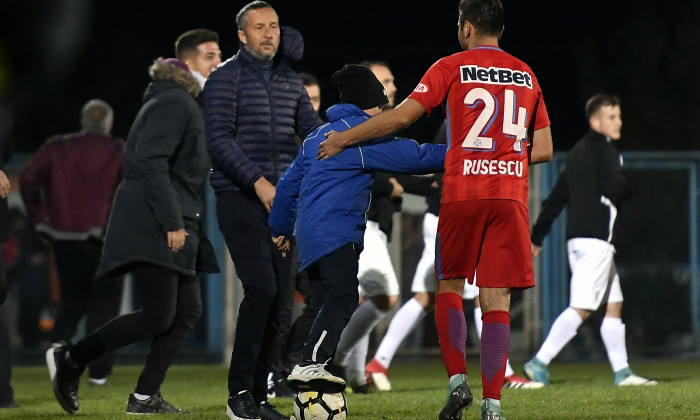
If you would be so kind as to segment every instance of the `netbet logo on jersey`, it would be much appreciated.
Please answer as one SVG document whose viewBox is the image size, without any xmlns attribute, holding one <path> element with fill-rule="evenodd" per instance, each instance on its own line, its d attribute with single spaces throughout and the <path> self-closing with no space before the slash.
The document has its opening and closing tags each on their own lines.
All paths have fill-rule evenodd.
<svg viewBox="0 0 700 420">
<path fill-rule="evenodd" d="M 530 74 L 526 72 L 504 68 L 492 67 L 486 68 L 475 65 L 460 66 L 461 78 L 461 83 L 479 83 L 505 85 L 512 85 L 523 86 L 532 89 L 533 87 L 532 78 Z"/>
</svg>

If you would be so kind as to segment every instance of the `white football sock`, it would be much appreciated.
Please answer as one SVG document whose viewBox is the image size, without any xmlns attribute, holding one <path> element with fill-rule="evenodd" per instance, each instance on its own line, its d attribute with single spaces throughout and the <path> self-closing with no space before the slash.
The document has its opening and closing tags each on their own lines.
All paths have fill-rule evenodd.
<svg viewBox="0 0 700 420">
<path fill-rule="evenodd" d="M 480 307 L 475 307 L 474 312 L 474 319 L 476 330 L 481 339 L 481 335 L 483 326 L 482 316 L 482 312 Z M 507 358 L 505 372 L 504 376 L 511 376 L 514 372 L 509 362 Z"/>
<path fill-rule="evenodd" d="M 134 392 L 134 397 L 140 401 L 144 401 L 150 398 L 150 395 L 139 394 L 139 393 Z"/>
<path fill-rule="evenodd" d="M 399 309 L 392 319 L 390 324 L 375 354 L 374 358 L 384 367 L 388 369 L 395 354 L 400 344 L 415 327 L 419 321 L 427 313 L 419 302 L 415 298 L 411 298 Z"/>
<path fill-rule="evenodd" d="M 500 410 L 501 406 L 500 400 L 489 398 L 486 399 L 488 401 L 490 406 L 493 407 L 498 408 L 496 409 Z"/>
<path fill-rule="evenodd" d="M 385 311 L 379 310 L 371 300 L 367 300 L 356 309 L 347 325 L 341 335 L 337 348 L 334 362 L 341 366 L 346 366 L 353 347 L 363 336 L 368 335 L 381 319 L 386 315 Z"/>
<path fill-rule="evenodd" d="M 576 334 L 578 328 L 583 322 L 580 316 L 574 309 L 569 307 L 560 314 L 554 322 L 548 334 L 546 339 L 542 345 L 536 356 L 543 364 L 548 365 L 554 357 L 556 357 L 563 348 Z"/>
<path fill-rule="evenodd" d="M 483 325 L 482 316 L 482 312 L 480 307 L 475 307 L 474 312 L 474 319 L 476 330 L 478 334 L 479 338 L 481 338 L 482 331 Z"/>
<path fill-rule="evenodd" d="M 606 348 L 607 354 L 614 373 L 629 366 L 628 361 L 625 338 L 626 329 L 620 318 L 604 317 L 603 321 L 600 328 L 600 334 Z"/>
<path fill-rule="evenodd" d="M 352 387 L 360 386 L 366 384 L 365 367 L 369 343 L 369 335 L 364 335 L 352 349 L 348 359 L 346 368 L 347 382 Z"/>
</svg>

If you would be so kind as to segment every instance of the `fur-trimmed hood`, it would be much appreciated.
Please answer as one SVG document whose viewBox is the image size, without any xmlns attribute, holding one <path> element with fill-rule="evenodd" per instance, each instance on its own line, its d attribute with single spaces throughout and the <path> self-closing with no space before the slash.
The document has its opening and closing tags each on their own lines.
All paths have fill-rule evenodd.
<svg viewBox="0 0 700 420">
<path fill-rule="evenodd" d="M 194 96 L 198 96 L 202 89 L 199 83 L 191 72 L 177 67 L 163 60 L 156 59 L 149 69 L 149 74 L 154 81 L 161 80 L 171 80 L 183 86 L 188 92 Z"/>
</svg>

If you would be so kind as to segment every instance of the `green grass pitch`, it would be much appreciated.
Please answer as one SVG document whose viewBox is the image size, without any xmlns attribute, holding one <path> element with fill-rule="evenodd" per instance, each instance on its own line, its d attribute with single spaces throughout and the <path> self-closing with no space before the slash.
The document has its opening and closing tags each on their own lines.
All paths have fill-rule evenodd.
<svg viewBox="0 0 700 420">
<path fill-rule="evenodd" d="M 630 364 L 637 374 L 659 380 L 658 386 L 618 388 L 612 384 L 613 376 L 607 363 L 554 363 L 550 368 L 552 385 L 541 390 L 503 390 L 502 406 L 504 415 L 510 420 L 529 419 L 700 419 L 700 362 L 634 361 Z M 436 419 L 445 399 L 447 382 L 444 368 L 440 359 L 431 358 L 417 363 L 398 361 L 392 366 L 392 392 L 363 395 L 347 394 L 350 419 L 375 420 Z M 170 370 L 161 392 L 166 399 L 177 406 L 191 410 L 192 414 L 187 419 L 226 419 L 225 406 L 227 395 L 227 365 L 175 365 Z M 22 407 L 15 409 L 0 409 L 0 418 L 23 419 L 66 419 L 72 417 L 63 412 L 53 395 L 46 367 L 14 367 L 13 378 L 16 400 Z M 128 394 L 133 391 L 141 366 L 117 365 L 107 387 L 90 387 L 84 375 L 80 392 L 81 407 L 76 419 L 124 419 Z M 481 381 L 477 362 L 468 364 L 469 384 L 475 397 L 475 404 L 464 412 L 463 419 L 480 419 L 480 411 L 477 405 L 481 398 Z M 293 399 L 272 399 L 272 403 L 284 414 L 292 414 Z M 517 370 L 523 364 L 515 362 L 514 366 Z"/>
</svg>

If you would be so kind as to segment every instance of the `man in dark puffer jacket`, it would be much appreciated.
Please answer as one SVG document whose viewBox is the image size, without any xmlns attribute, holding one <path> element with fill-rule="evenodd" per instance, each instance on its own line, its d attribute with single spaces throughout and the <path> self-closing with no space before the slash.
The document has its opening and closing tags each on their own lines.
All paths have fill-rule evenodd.
<svg viewBox="0 0 700 420">
<path fill-rule="evenodd" d="M 207 148 L 212 158 L 213 169 L 210 179 L 216 193 L 218 221 L 245 292 L 239 311 L 228 381 L 229 393 L 227 412 L 231 419 L 287 418 L 276 412 L 267 402 L 267 379 L 279 335 L 279 291 L 284 290 L 289 279 L 290 257 L 282 254 L 273 244 L 267 222 L 277 181 L 296 156 L 298 149 L 295 139 L 295 131 L 302 139 L 323 123 L 311 105 L 300 76 L 289 67 L 289 60 L 299 61 L 303 51 L 303 42 L 300 33 L 290 28 L 280 29 L 277 13 L 267 2 L 255 1 L 243 7 L 236 18 L 241 46 L 237 54 L 212 73 L 205 86 L 204 95 Z"/>
</svg>

